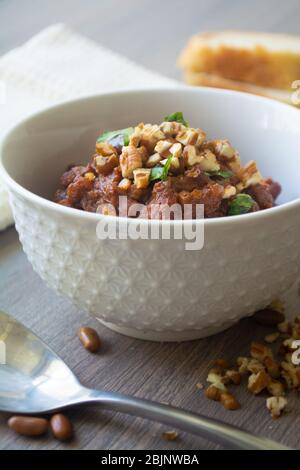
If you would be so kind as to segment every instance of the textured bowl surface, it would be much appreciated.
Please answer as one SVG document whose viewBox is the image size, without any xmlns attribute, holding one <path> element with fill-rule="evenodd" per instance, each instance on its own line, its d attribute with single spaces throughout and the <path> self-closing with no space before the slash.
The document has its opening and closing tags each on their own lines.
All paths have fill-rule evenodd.
<svg viewBox="0 0 300 470">
<path fill-rule="evenodd" d="M 179 87 L 178 89 L 115 93 L 79 100 L 46 110 L 23 122 L 8 134 L 2 146 L 2 174 L 8 186 L 17 229 L 25 252 L 34 268 L 50 286 L 93 314 L 109 327 L 119 332 L 140 338 L 162 341 L 175 341 L 199 338 L 218 332 L 269 303 L 290 287 L 299 272 L 300 250 L 300 211 L 298 175 L 300 112 L 290 107 L 270 100 L 228 91 Z M 204 248 L 198 251 L 185 251 L 185 240 L 99 240 L 96 236 L 96 227 L 101 216 L 56 205 L 50 201 L 59 178 L 67 164 L 87 161 L 100 130 L 126 127 L 137 122 L 160 122 L 164 116 L 176 110 L 182 110 L 192 125 L 206 129 L 210 138 L 229 138 L 240 151 L 243 162 L 255 159 L 264 174 L 282 182 L 283 190 L 279 207 L 266 211 L 243 216 L 206 220 L 204 224 Z"/>
</svg>

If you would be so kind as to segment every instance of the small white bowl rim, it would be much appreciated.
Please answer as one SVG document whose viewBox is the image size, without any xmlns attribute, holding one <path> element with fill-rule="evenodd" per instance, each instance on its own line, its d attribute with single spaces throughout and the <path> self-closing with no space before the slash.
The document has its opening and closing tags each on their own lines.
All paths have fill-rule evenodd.
<svg viewBox="0 0 300 470">
<path fill-rule="evenodd" d="M 25 188 L 11 177 L 4 166 L 3 161 L 3 149 L 13 134 L 26 123 L 48 113 L 62 108 L 70 104 L 91 101 L 102 97 L 103 96 L 107 97 L 119 95 L 133 95 L 157 92 L 162 92 L 167 93 L 177 91 L 184 91 L 188 93 L 207 93 L 234 96 L 240 95 L 247 100 L 257 102 L 267 102 L 277 108 L 287 109 L 299 119 L 299 110 L 290 105 L 272 99 L 251 94 L 237 91 L 207 87 L 192 87 L 179 84 L 175 86 L 163 87 L 118 90 L 83 96 L 76 99 L 70 99 L 58 104 L 52 106 L 48 106 L 22 119 L 6 132 L 1 140 L 0 147 L 0 175 L 9 188 L 10 188 L 24 198 L 52 211 L 77 219 L 84 219 L 96 222 L 104 218 L 107 222 L 119 219 L 127 220 L 129 223 L 148 224 L 171 224 L 175 225 L 182 224 L 197 224 L 203 223 L 207 226 L 217 226 L 227 224 L 236 224 L 262 220 L 276 215 L 294 208 L 300 205 L 300 197 L 269 209 L 241 215 L 201 219 L 173 220 L 141 219 L 103 215 L 61 205 L 36 194 Z"/>
</svg>

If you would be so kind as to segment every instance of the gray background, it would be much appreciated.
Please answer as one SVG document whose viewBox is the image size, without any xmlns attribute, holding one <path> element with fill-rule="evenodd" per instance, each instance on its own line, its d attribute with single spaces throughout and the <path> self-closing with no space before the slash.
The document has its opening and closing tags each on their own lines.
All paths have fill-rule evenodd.
<svg viewBox="0 0 300 470">
<path fill-rule="evenodd" d="M 277 421 L 272 421 L 265 407 L 265 397 L 253 397 L 248 394 L 245 386 L 237 388 L 236 394 L 242 404 L 242 409 L 234 412 L 224 411 L 220 404 L 206 400 L 196 388 L 196 382 L 204 382 L 209 365 L 215 358 L 226 357 L 232 360 L 239 355 L 247 354 L 251 339 L 262 339 L 269 330 L 257 327 L 251 320 L 245 320 L 226 332 L 205 340 L 179 344 L 163 344 L 143 342 L 114 334 L 47 288 L 33 271 L 21 249 L 15 230 L 12 228 L 0 234 L 0 308 L 6 310 L 33 329 L 61 355 L 86 385 L 122 392 L 173 404 L 241 426 L 249 431 L 271 437 L 291 446 L 300 447 L 297 430 L 300 424 L 298 397 L 290 397 L 290 412 Z M 20 45 L 43 28 L 56 22 L 65 22 L 85 35 L 149 68 L 172 77 L 181 77 L 175 65 L 177 55 L 191 34 L 199 31 L 231 28 L 298 33 L 300 21 L 300 4 L 299 0 L 134 0 L 0 0 L 0 54 Z M 76 438 L 71 444 L 63 445 L 49 437 L 33 440 L 16 436 L 6 428 L 7 415 L 0 415 L 0 449 L 13 449 L 68 448 L 113 449 L 142 448 L 147 449 L 187 449 L 218 448 L 212 444 L 183 433 L 175 443 L 168 443 L 161 439 L 162 426 L 112 413 L 89 409 L 69 411 L 76 429 Z M 97 328 L 104 344 L 101 354 L 92 356 L 79 345 L 76 331 L 83 323 Z"/>
<path fill-rule="evenodd" d="M 299 33 L 300 7 L 300 0 L 130 0 L 0 0 L 0 54 L 23 43 L 27 39 L 45 27 L 56 22 L 64 22 L 91 38 L 116 51 L 148 67 L 170 76 L 179 76 L 175 65 L 177 54 L 191 34 L 199 31 L 225 29 L 234 29 Z"/>
</svg>

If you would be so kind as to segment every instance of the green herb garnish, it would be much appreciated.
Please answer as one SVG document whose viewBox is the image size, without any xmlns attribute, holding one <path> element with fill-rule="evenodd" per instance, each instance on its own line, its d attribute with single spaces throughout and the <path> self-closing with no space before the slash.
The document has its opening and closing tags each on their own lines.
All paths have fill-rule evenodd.
<svg viewBox="0 0 300 470">
<path fill-rule="evenodd" d="M 235 174 L 231 171 L 225 171 L 219 170 L 221 171 L 217 171 L 205 172 L 205 176 L 206 175 L 210 177 L 216 177 L 214 176 L 225 178 L 229 178 L 233 176 Z"/>
<path fill-rule="evenodd" d="M 156 166 L 151 169 L 150 177 L 150 181 L 160 180 L 162 177 L 163 172 L 164 168 L 160 166 Z"/>
<path fill-rule="evenodd" d="M 232 215 L 230 216 L 244 214 L 249 212 L 255 203 L 255 202 L 250 195 L 246 194 L 239 194 L 233 198 L 229 203 L 229 208 L 228 215 Z"/>
<path fill-rule="evenodd" d="M 169 115 L 164 118 L 164 121 L 171 122 L 177 122 L 182 124 L 187 127 L 189 127 L 189 126 L 188 122 L 184 120 L 183 113 L 181 112 L 174 112 L 174 113 Z"/>
<path fill-rule="evenodd" d="M 167 179 L 169 168 L 170 170 L 171 162 L 173 157 L 174 156 L 170 155 L 165 163 L 163 167 L 159 166 L 157 166 L 151 169 L 150 177 L 150 181 L 159 180 L 165 181 Z"/>
<path fill-rule="evenodd" d="M 99 136 L 97 140 L 98 143 L 107 141 L 113 145 L 114 146 L 121 146 L 125 145 L 126 147 L 129 143 L 129 140 L 131 135 L 134 131 L 134 127 L 130 127 L 124 129 L 112 131 L 108 131 Z"/>
</svg>

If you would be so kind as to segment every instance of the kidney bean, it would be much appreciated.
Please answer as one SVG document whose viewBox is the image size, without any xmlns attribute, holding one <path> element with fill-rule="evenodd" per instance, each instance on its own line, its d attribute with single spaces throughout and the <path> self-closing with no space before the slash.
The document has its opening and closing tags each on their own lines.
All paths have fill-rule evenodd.
<svg viewBox="0 0 300 470">
<path fill-rule="evenodd" d="M 253 317 L 254 320 L 261 325 L 268 326 L 275 326 L 280 323 L 284 321 L 285 317 L 284 314 L 278 311 L 273 310 L 269 308 L 267 308 L 256 312 Z"/>
<path fill-rule="evenodd" d="M 24 416 L 12 416 L 8 421 L 8 425 L 12 430 L 21 435 L 28 436 L 39 436 L 45 434 L 48 430 L 49 424 L 47 419 L 43 418 L 32 417 Z"/>
<path fill-rule="evenodd" d="M 66 441 L 71 439 L 73 435 L 73 427 L 71 422 L 68 417 L 62 414 L 56 414 L 51 417 L 50 424 L 51 430 L 55 438 L 61 441 Z"/>
<path fill-rule="evenodd" d="M 95 353 L 96 352 L 100 349 L 101 345 L 101 341 L 99 337 L 97 332 L 93 329 L 89 327 L 81 327 L 79 330 L 79 338 L 84 347 L 91 352 Z"/>
</svg>

